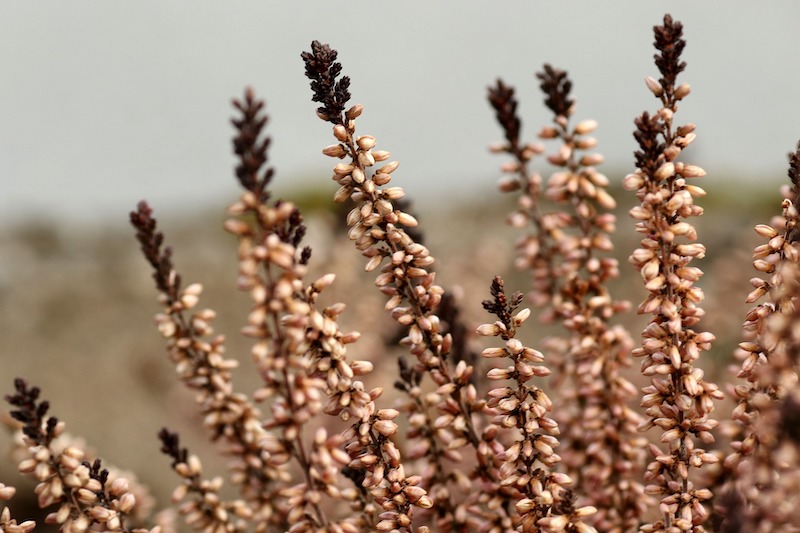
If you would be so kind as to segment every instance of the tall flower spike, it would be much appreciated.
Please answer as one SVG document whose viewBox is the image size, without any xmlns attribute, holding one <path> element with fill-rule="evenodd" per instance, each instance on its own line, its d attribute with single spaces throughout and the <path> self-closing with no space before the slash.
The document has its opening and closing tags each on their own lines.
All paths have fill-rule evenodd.
<svg viewBox="0 0 800 533">
<path fill-rule="evenodd" d="M 257 202 L 252 190 L 243 183 L 247 190 L 229 212 L 236 217 L 226 223 L 226 227 L 239 238 L 240 266 L 239 287 L 250 292 L 254 303 L 244 333 L 256 339 L 251 353 L 265 384 L 256 394 L 259 400 L 271 400 L 269 417 L 262 425 L 271 432 L 265 442 L 269 456 L 263 458 L 269 466 L 284 466 L 281 456 L 294 458 L 303 474 L 303 482 L 282 489 L 278 497 L 285 500 L 282 511 L 293 532 L 328 530 L 385 529 L 410 528 L 413 507 L 430 507 L 430 501 L 413 477 L 406 477 L 399 452 L 394 443 L 396 410 L 376 408 L 374 401 L 381 395 L 381 389 L 367 390 L 358 378 L 372 371 L 372 364 L 364 361 L 347 362 L 345 345 L 358 339 L 358 333 L 341 333 L 336 320 L 345 308 L 341 303 L 319 309 L 316 298 L 335 279 L 331 273 L 308 285 L 304 280 L 310 249 L 299 248 L 305 231 L 299 211 L 291 203 L 278 201 L 271 205 Z M 262 105 L 249 91 L 236 106 L 244 116 L 235 123 L 241 139 L 244 131 L 253 129 L 264 121 L 258 116 Z M 329 436 L 324 428 L 318 428 L 310 440 L 304 430 L 307 422 L 317 417 L 324 411 L 352 424 L 343 434 Z M 324 101 L 328 107 L 346 101 L 341 84 L 335 81 L 338 67 L 330 66 L 330 78 L 320 77 L 320 84 L 335 92 L 333 99 Z M 320 501 L 324 497 L 350 504 L 352 513 L 339 519 L 329 517 Z M 340 488 L 340 470 L 346 467 L 360 481 L 358 489 L 366 489 L 369 499 L 359 490 Z M 334 59 L 336 54 L 318 47 L 321 65 Z M 240 157 L 240 167 L 249 164 L 246 150 Z M 254 170 L 254 174 L 269 179 L 271 172 Z M 252 146 L 267 146 L 257 140 Z"/>
<path fill-rule="evenodd" d="M 510 176 L 500 180 L 499 189 L 504 192 L 521 191 L 516 210 L 507 219 L 508 224 L 518 229 L 530 228 L 530 232 L 516 241 L 517 257 L 514 265 L 520 270 L 529 270 L 532 284 L 527 296 L 536 307 L 547 309 L 556 291 L 555 257 L 556 249 L 553 232 L 558 231 L 558 219 L 546 217 L 542 210 L 542 179 L 538 172 L 530 168 L 530 163 L 536 155 L 545 151 L 541 144 L 523 144 L 520 139 L 521 121 L 517 114 L 517 102 L 514 89 L 498 79 L 496 85 L 488 88 L 488 99 L 495 112 L 497 120 L 504 132 L 507 143 L 492 145 L 491 150 L 497 153 L 509 153 L 514 161 L 503 164 L 502 171 Z M 546 322 L 553 315 L 547 312 L 540 318 Z"/>
<path fill-rule="evenodd" d="M 789 175 L 791 186 L 783 186 L 782 216 L 774 219 L 770 225 L 760 224 L 754 229 L 766 242 L 756 247 L 753 253 L 755 268 L 762 277 L 750 279 L 754 288 L 746 300 L 751 304 L 767 296 L 768 300 L 757 305 L 748 312 L 743 328 L 743 338 L 736 355 L 742 361 L 736 376 L 743 381 L 731 390 L 737 403 L 732 413 L 733 426 L 729 427 L 733 450 L 724 461 L 717 483 L 724 484 L 721 497 L 714 501 L 724 531 L 747 524 L 753 531 L 776 530 L 799 517 L 791 511 L 797 508 L 797 487 L 791 487 L 792 480 L 797 480 L 797 442 L 791 449 L 791 439 L 786 440 L 782 427 L 785 410 L 792 412 L 797 379 L 797 349 L 799 340 L 793 329 L 798 320 L 796 275 L 800 269 L 800 216 L 796 207 L 800 198 L 800 148 L 790 156 Z M 794 454 L 795 461 L 786 460 Z M 775 505 L 779 501 L 786 505 Z"/>
<path fill-rule="evenodd" d="M 49 403 L 39 399 L 40 391 L 38 387 L 29 387 L 26 381 L 18 378 L 14 382 L 16 393 L 5 397 L 6 401 L 15 408 L 10 415 L 21 423 L 24 436 L 25 456 L 18 466 L 20 472 L 34 477 L 38 483 L 35 489 L 40 509 L 58 505 L 58 509 L 47 515 L 45 523 L 58 525 L 64 531 L 82 533 L 91 530 L 127 533 L 132 532 L 130 516 L 135 513 L 136 499 L 127 480 L 121 477 L 115 479 L 109 478 L 109 471 L 103 468 L 99 459 L 89 462 L 85 452 L 80 448 L 57 441 L 64 433 L 65 424 L 54 417 L 48 417 Z M 35 526 L 29 521 L 14 525 L 6 508 L 0 516 L 0 524 L 4 524 L 4 531 L 17 531 L 26 533 Z M 13 490 L 0 484 L 0 500 L 13 495 Z"/>
<path fill-rule="evenodd" d="M 713 430 L 719 423 L 710 417 L 715 401 L 723 396 L 716 386 L 703 378 L 703 371 L 695 366 L 702 350 L 708 350 L 714 338 L 712 334 L 693 330 L 704 313 L 698 305 L 703 300 L 703 292 L 693 284 L 702 274 L 699 268 L 689 266 L 694 257 L 704 257 L 705 247 L 695 242 L 697 235 L 694 227 L 683 219 L 702 214 L 702 208 L 694 204 L 694 197 L 703 195 L 704 191 L 686 181 L 706 174 L 701 168 L 676 161 L 683 149 L 694 140 L 694 125 L 673 126 L 673 118 L 679 100 L 689 94 L 689 84 L 675 86 L 677 74 L 685 67 L 679 56 L 685 44 L 682 38 L 682 25 L 666 14 L 663 26 L 655 26 L 656 63 L 662 76 L 660 82 L 648 77 L 647 86 L 661 101 L 662 107 L 652 116 L 645 112 L 634 121 L 637 128 L 634 134 L 640 148 L 635 154 L 637 170 L 625 178 L 626 189 L 634 190 L 641 203 L 629 212 L 637 221 L 636 230 L 643 235 L 640 247 L 628 258 L 641 275 L 649 295 L 637 310 L 654 316 L 643 333 L 643 345 L 633 351 L 633 355 L 642 358 L 641 372 L 651 379 L 651 385 L 643 389 L 642 405 L 649 420 L 640 429 L 645 430 L 657 427 L 662 431 L 660 441 L 667 449 L 650 444 L 653 460 L 648 466 L 645 477 L 647 493 L 660 498 L 661 519 L 642 527 L 641 531 L 705 531 L 702 525 L 707 520 L 708 510 L 703 504 L 713 496 L 709 489 L 695 486 L 696 475 L 692 470 L 717 461 L 717 457 L 699 446 L 714 442 Z"/>
<path fill-rule="evenodd" d="M 231 370 L 239 365 L 237 361 L 223 358 L 223 336 L 213 336 L 212 320 L 217 316 L 211 309 L 195 310 L 203 287 L 199 284 L 192 284 L 182 289 L 181 278 L 173 266 L 171 249 L 162 247 L 164 239 L 151 209 L 146 202 L 140 202 L 137 211 L 131 213 L 131 222 L 137 231 L 136 235 L 146 259 L 154 268 L 154 276 L 164 310 L 155 317 L 160 334 L 166 338 L 169 357 L 175 366 L 179 379 L 189 388 L 198 392 L 196 397 L 204 422 L 213 439 L 221 439 L 232 450 L 236 450 L 231 466 L 233 479 L 256 511 L 254 515 L 265 523 L 281 515 L 274 510 L 271 496 L 278 476 L 276 471 L 259 468 L 264 451 L 261 446 L 266 434 L 261 425 L 260 412 L 246 396 L 234 391 Z"/>
<path fill-rule="evenodd" d="M 794 306 L 771 314 L 764 324 L 764 335 L 776 340 L 775 345 L 770 347 L 768 359 L 759 361 L 749 372 L 751 381 L 757 388 L 750 385 L 749 412 L 736 414 L 739 421 L 748 418 L 743 438 L 733 442 L 734 454 L 727 456 L 735 470 L 735 480 L 722 495 L 718 509 L 724 519 L 719 530 L 724 533 L 741 531 L 772 532 L 795 531 L 800 519 L 800 389 L 798 383 L 798 369 L 800 365 L 800 314 L 796 305 L 800 292 L 800 265 L 795 262 L 784 262 L 777 267 L 783 279 L 776 292 L 788 294 L 778 296 L 783 301 L 794 300 Z M 737 394 L 747 391 L 747 386 L 736 387 Z"/>
<path fill-rule="evenodd" d="M 511 218 L 512 222 L 531 226 L 530 234 L 520 241 L 521 259 L 533 272 L 532 301 L 547 305 L 540 318 L 547 322 L 558 321 L 570 332 L 569 339 L 545 339 L 554 373 L 553 386 L 559 390 L 554 409 L 565 432 L 561 437 L 563 463 L 575 483 L 573 488 L 600 510 L 588 520 L 602 531 L 637 527 L 646 502 L 642 485 L 634 481 L 638 473 L 633 466 L 641 463 L 644 439 L 635 433 L 641 418 L 627 406 L 627 400 L 637 392 L 619 372 L 630 363 L 631 336 L 621 327 L 608 324 L 614 315 L 628 308 L 628 302 L 612 300 L 605 283 L 619 274 L 616 259 L 601 256 L 611 248 L 610 234 L 614 229 L 615 216 L 604 211 L 614 208 L 614 200 L 606 190 L 609 180 L 594 168 L 603 160 L 600 154 L 580 154 L 596 146 L 596 140 L 588 135 L 597 127 L 591 119 L 572 126 L 568 123 L 576 105 L 570 95 L 572 84 L 566 72 L 546 64 L 538 76 L 546 105 L 554 115 L 553 124 L 543 128 L 539 134 L 542 140 L 561 140 L 561 145 L 547 160 L 559 169 L 549 177 L 544 195 L 547 199 L 567 207 L 547 213 L 542 207 L 541 177 L 529 168 L 533 156 L 545 150 L 542 146 L 530 144 L 524 149 L 519 137 L 521 121 L 517 115 L 514 89 L 500 81 L 489 89 L 489 100 L 505 133 L 507 143 L 493 150 L 511 154 L 516 161 L 503 168 L 518 175 L 515 179 L 501 181 L 501 189 L 507 191 L 520 190 L 519 209 Z"/>
<path fill-rule="evenodd" d="M 346 160 L 333 167 L 333 178 L 340 186 L 333 199 L 339 203 L 349 198 L 356 204 L 347 217 L 350 238 L 367 259 L 366 271 L 380 270 L 375 283 L 388 298 L 385 307 L 396 321 L 407 328 L 407 334 L 401 341 L 417 359 L 414 372 L 432 377 L 437 393 L 412 397 L 404 407 L 410 414 L 411 427 L 408 436 L 414 443 L 412 455 L 433 452 L 431 469 L 426 472 L 424 482 L 435 499 L 439 530 L 448 531 L 473 525 L 485 519 L 479 509 L 488 502 L 491 493 L 473 490 L 468 478 L 459 469 L 445 469 L 442 458 L 461 463 L 463 448 L 472 448 L 478 463 L 474 476 L 483 483 L 497 483 L 498 475 L 491 446 L 485 445 L 472 416 L 484 407 L 477 399 L 476 387 L 469 381 L 474 368 L 462 359 L 453 367 L 447 359 L 453 344 L 452 336 L 443 330 L 438 311 L 444 290 L 435 283 L 435 275 L 430 269 L 435 260 L 426 247 L 412 239 L 406 229 L 418 226 L 415 218 L 397 207 L 396 201 L 406 195 L 401 187 L 387 187 L 398 162 L 379 163 L 389 160 L 390 152 L 375 150 L 376 138 L 370 135 L 356 136 L 356 119 L 364 112 L 361 105 L 352 106 L 337 117 L 330 115 L 331 105 L 320 117 L 334 124 L 333 133 L 337 143 L 322 150 L 325 155 Z M 331 62 L 336 56 L 329 46 L 314 42 L 311 51 L 303 54 L 315 101 L 339 102 L 336 86 L 332 81 L 340 72 L 339 64 Z M 492 505 L 491 514 L 500 521 L 507 520 L 507 504 Z M 453 497 L 451 480 L 455 482 L 473 499 Z M 420 431 L 421 425 L 436 428 L 432 431 Z M 386 527 L 398 527 L 391 521 Z M 321 65 L 329 65 L 326 73 Z M 417 390 L 411 385 L 409 394 Z"/>
<path fill-rule="evenodd" d="M 631 364 L 630 353 L 633 343 L 626 329 L 610 324 L 616 314 L 629 310 L 630 302 L 613 299 L 606 285 L 620 274 L 616 259 L 604 256 L 612 249 L 611 236 L 615 229 L 615 217 L 609 211 L 617 205 L 607 190 L 610 181 L 595 168 L 604 160 L 601 154 L 589 152 L 598 142 L 590 135 L 598 125 L 594 120 L 585 120 L 573 125 L 569 123 L 575 107 L 570 95 L 572 84 L 566 72 L 545 64 L 543 70 L 537 74 L 546 105 L 553 113 L 553 123 L 542 130 L 542 138 L 560 141 L 560 145 L 547 159 L 558 169 L 548 178 L 545 196 L 563 208 L 546 216 L 561 221 L 551 236 L 559 257 L 552 303 L 553 317 L 569 332 L 563 354 L 556 350 L 553 385 L 559 391 L 554 409 L 562 429 L 562 455 L 568 473 L 575 481 L 574 490 L 600 511 L 589 520 L 601 531 L 628 530 L 637 527 L 647 504 L 637 465 L 643 463 L 646 440 L 636 431 L 643 419 L 627 405 L 637 390 L 621 373 Z"/>
<path fill-rule="evenodd" d="M 242 499 L 229 502 L 220 499 L 219 492 L 223 484 L 222 478 L 218 477 L 208 480 L 202 478 L 202 466 L 198 457 L 189 454 L 187 448 L 180 448 L 178 435 L 163 428 L 158 435 L 162 443 L 161 451 L 172 459 L 172 467 L 183 479 L 183 483 L 173 492 L 172 500 L 174 504 L 187 499 L 178 507 L 178 512 L 185 517 L 186 524 L 198 531 L 218 531 L 226 533 L 238 533 L 246 531 L 247 524 L 244 519 L 252 519 L 252 510 Z M 185 498 L 191 493 L 191 499 Z"/>
<path fill-rule="evenodd" d="M 497 275 L 491 285 L 492 299 L 483 301 L 483 307 L 498 318 L 497 322 L 480 325 L 477 331 L 481 335 L 499 337 L 504 341 L 503 346 L 485 349 L 482 356 L 493 359 L 509 359 L 510 366 L 494 368 L 488 372 L 487 378 L 501 385 L 489 391 L 487 409 L 493 416 L 491 429 L 497 433 L 507 429 L 512 432 L 499 455 L 501 480 L 496 490 L 514 491 L 516 498 L 514 524 L 520 531 L 543 531 L 547 532 L 576 531 L 587 533 L 597 530 L 582 521 L 597 510 L 590 506 L 575 508 L 573 492 L 567 486 L 572 483 L 568 475 L 556 473 L 551 470 L 561 459 L 555 450 L 559 445 L 559 427 L 551 417 L 552 402 L 544 391 L 530 382 L 533 378 L 547 376 L 550 372 L 547 367 L 540 365 L 545 359 L 541 352 L 525 346 L 516 337 L 517 329 L 530 315 L 530 309 L 517 310 L 523 298 L 522 292 L 507 298 L 503 280 Z M 505 386 L 506 380 L 514 383 Z"/>
</svg>

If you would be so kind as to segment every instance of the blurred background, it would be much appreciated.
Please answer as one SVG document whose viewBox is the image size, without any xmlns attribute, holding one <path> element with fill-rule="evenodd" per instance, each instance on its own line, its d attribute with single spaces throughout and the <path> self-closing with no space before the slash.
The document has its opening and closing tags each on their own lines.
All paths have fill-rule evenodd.
<svg viewBox="0 0 800 533">
<path fill-rule="evenodd" d="M 494 163 L 484 148 L 499 135 L 485 98 L 486 86 L 499 77 L 517 86 L 530 136 L 546 118 L 533 74 L 546 61 L 571 73 L 580 116 L 598 119 L 600 146 L 610 167 L 622 171 L 632 165 L 632 118 L 654 104 L 642 78 L 656 74 L 652 61 L 652 26 L 663 18 L 664 4 L 629 0 L 611 4 L 512 1 L 501 4 L 468 0 L 456 3 L 413 1 L 396 4 L 309 2 L 106 2 L 97 0 L 56 5 L 34 2 L 0 3 L 0 168 L 2 172 L 1 217 L 12 221 L 31 216 L 69 220 L 116 221 L 142 197 L 171 212 L 188 212 L 230 196 L 229 101 L 249 85 L 268 101 L 274 145 L 271 153 L 280 188 L 323 186 L 329 164 L 318 150 L 329 142 L 330 130 L 317 120 L 299 55 L 315 38 L 338 49 L 346 74 L 351 75 L 353 100 L 367 107 L 360 126 L 403 163 L 403 183 L 413 195 L 439 204 L 443 194 L 467 197 L 493 190 Z M 682 108 L 683 120 L 698 123 L 698 140 L 691 157 L 703 163 L 713 179 L 763 181 L 783 174 L 784 155 L 800 137 L 796 28 L 800 4 L 788 0 L 763 3 L 737 1 L 669 2 L 673 16 L 685 23 L 687 69 L 683 78 L 695 89 Z"/>
<path fill-rule="evenodd" d="M 248 367 L 247 343 L 235 334 L 247 315 L 248 298 L 235 293 L 235 241 L 221 230 L 225 207 L 239 196 L 232 173 L 230 101 L 249 86 L 267 100 L 276 194 L 300 203 L 309 221 L 313 275 L 333 270 L 339 277 L 329 298 L 347 302 L 346 327 L 367 333 L 354 349 L 356 358 L 393 359 L 381 342 L 393 330 L 370 276 L 362 274 L 362 259 L 342 235 L 338 214 L 331 211 L 330 161 L 320 150 L 332 142 L 330 126 L 317 119 L 300 55 L 314 39 L 332 44 L 351 80 L 352 102 L 366 106 L 357 131 L 377 137 L 379 149 L 390 150 L 401 165 L 392 183 L 406 188 L 432 252 L 440 261 L 438 280 L 447 288 L 460 287 L 467 321 L 475 324 L 485 319 L 480 304 L 493 274 L 506 273 L 515 289 L 525 289 L 525 275 L 511 272 L 516 232 L 503 225 L 515 199 L 495 191 L 502 157 L 489 155 L 486 145 L 503 138 L 486 101 L 486 89 L 498 76 L 517 87 L 524 138 L 530 140 L 549 119 L 534 74 L 546 62 L 570 72 L 578 105 L 576 119 L 598 119 L 599 150 L 620 202 L 617 253 L 624 263 L 637 238 L 626 212 L 635 199 L 617 186 L 633 166 L 633 118 L 657 105 L 642 80 L 658 74 L 653 64 L 652 25 L 662 23 L 664 4 L 629 0 L 605 3 L 507 2 L 280 2 L 96 1 L 64 3 L 0 2 L 0 254 L 0 391 L 7 391 L 18 374 L 43 387 L 53 412 L 115 464 L 136 470 L 163 500 L 176 478 L 162 478 L 169 462 L 158 457 L 155 434 L 162 425 L 183 431 L 189 445 L 201 449 L 205 433 L 197 428 L 192 397 L 177 385 L 150 317 L 159 310 L 149 272 L 127 225 L 127 213 L 146 197 L 176 250 L 176 263 L 187 282 L 200 281 L 208 288 L 202 302 L 220 312 L 219 330 L 229 335 L 229 353 L 245 363 L 237 377 L 246 391 L 257 385 Z M 720 336 L 709 371 L 722 379 L 741 325 L 752 270 L 747 257 L 757 240 L 750 227 L 780 213 L 779 185 L 786 176 L 786 156 L 800 137 L 796 28 L 800 4 L 788 0 L 761 3 L 735 1 L 669 2 L 672 15 L 685 24 L 687 70 L 682 77 L 694 90 L 682 104 L 677 121 L 698 123 L 698 139 L 684 158 L 708 170 L 699 239 L 710 248 L 701 284 L 708 295 L 706 328 Z M 619 293 L 637 303 L 645 295 L 632 270 L 623 263 Z M 0 480 L 20 484 L 10 462 L 0 462 Z M 644 323 L 634 316 L 627 318 L 635 335 Z M 547 332 L 530 331 L 533 344 Z M 0 452 L 11 441 L 0 433 Z"/>
</svg>

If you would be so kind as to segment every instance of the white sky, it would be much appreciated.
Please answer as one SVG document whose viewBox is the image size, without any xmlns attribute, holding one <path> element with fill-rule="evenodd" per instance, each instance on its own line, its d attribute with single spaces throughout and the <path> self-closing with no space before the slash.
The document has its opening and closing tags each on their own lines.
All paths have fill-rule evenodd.
<svg viewBox="0 0 800 533">
<path fill-rule="evenodd" d="M 299 55 L 314 38 L 332 44 L 352 81 L 353 101 L 366 105 L 358 133 L 376 135 L 380 149 L 389 149 L 402 164 L 395 178 L 413 197 L 442 202 L 455 187 L 464 195 L 493 193 L 500 159 L 485 152 L 487 143 L 502 138 L 485 98 L 486 86 L 499 76 L 518 87 L 524 121 L 523 135 L 530 139 L 547 117 L 533 74 L 545 61 L 571 72 L 579 117 L 599 120 L 599 150 L 607 156 L 606 171 L 623 173 L 633 165 L 632 118 L 657 103 L 644 88 L 643 77 L 657 74 L 652 63 L 652 26 L 660 22 L 666 8 L 685 25 L 688 68 L 683 77 L 694 89 L 679 113 L 678 120 L 698 123 L 698 139 L 686 159 L 705 167 L 713 180 L 733 176 L 761 181 L 785 175 L 785 155 L 800 137 L 800 68 L 797 24 L 800 19 L 800 3 L 793 1 L 558 2 L 516 1 L 293 2 L 120 1 L 16 2 L 1 0 L 0 5 L 0 219 L 20 221 L 27 216 L 93 221 L 111 218 L 123 222 L 136 201 L 146 197 L 159 212 L 187 210 L 215 203 L 223 207 L 238 194 L 232 175 L 230 100 L 249 84 L 268 101 L 276 183 L 286 195 L 290 186 L 331 187 L 330 162 L 319 150 L 330 142 L 330 127 L 317 119 Z"/>
</svg>

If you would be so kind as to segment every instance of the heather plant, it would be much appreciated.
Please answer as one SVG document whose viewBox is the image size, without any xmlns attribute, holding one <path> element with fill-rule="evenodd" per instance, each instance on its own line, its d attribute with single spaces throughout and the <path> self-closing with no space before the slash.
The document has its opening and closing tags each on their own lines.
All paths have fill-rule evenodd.
<svg viewBox="0 0 800 533">
<path fill-rule="evenodd" d="M 501 80 L 488 88 L 488 100 L 506 139 L 490 149 L 507 157 L 499 189 L 518 198 L 507 222 L 518 231 L 515 266 L 526 273 L 528 284 L 511 293 L 501 275 L 486 281 L 483 325 L 466 324 L 457 296 L 437 279 L 436 260 L 424 242 L 401 186 L 391 185 L 399 165 L 372 135 L 357 131 L 365 107 L 351 104 L 350 83 L 333 47 L 314 41 L 302 57 L 319 118 L 330 125 L 334 141 L 321 152 L 333 160 L 334 201 L 345 205 L 347 234 L 384 300 L 384 310 L 402 332 L 394 339 L 401 350 L 392 383 L 379 382 L 373 361 L 357 359 L 360 333 L 342 330 L 345 303 L 324 303 L 335 276 L 331 272 L 309 281 L 313 256 L 299 208 L 273 196 L 265 104 L 249 88 L 235 104 L 233 149 L 241 195 L 229 208 L 224 228 L 237 239 L 238 289 L 248 294 L 251 304 L 242 333 L 251 342 L 250 356 L 261 385 L 245 394 L 232 376 L 240 361 L 225 355 L 225 338 L 213 332 L 214 311 L 201 307 L 202 285 L 184 283 L 150 206 L 142 201 L 130 215 L 143 256 L 151 266 L 161 308 L 155 320 L 179 382 L 193 392 L 202 424 L 226 460 L 227 476 L 210 476 L 176 431 L 163 428 L 157 438 L 177 481 L 171 506 L 155 513 L 155 501 L 136 478 L 103 462 L 53 416 L 39 389 L 18 378 L 6 399 L 16 420 L 14 454 L 20 472 L 35 478 L 38 505 L 47 511 L 44 521 L 66 532 L 102 531 L 167 533 L 179 530 L 179 517 L 192 529 L 209 533 L 257 531 L 356 533 L 361 531 L 608 532 L 798 531 L 800 482 L 800 393 L 797 374 L 800 355 L 798 208 L 800 197 L 800 150 L 793 154 L 779 217 L 755 230 L 766 241 L 754 250 L 753 292 L 741 296 L 756 305 L 745 317 L 727 406 L 724 391 L 705 377 L 705 356 L 715 337 L 702 329 L 702 270 L 692 263 L 706 253 L 691 219 L 704 213 L 695 200 L 706 194 L 694 181 L 706 173 L 682 155 L 695 139 L 695 125 L 677 122 L 678 103 L 690 94 L 690 85 L 677 79 L 685 68 L 683 26 L 668 15 L 654 30 L 658 78 L 647 76 L 645 85 L 658 101 L 656 111 L 635 118 L 635 169 L 621 181 L 639 203 L 629 211 L 641 240 L 630 256 L 627 274 L 611 255 L 616 225 L 610 178 L 601 173 L 595 120 L 574 120 L 577 107 L 567 72 L 546 64 L 537 76 L 552 122 L 539 130 L 539 142 L 524 142 L 516 90 Z M 637 342 L 622 323 L 632 304 L 612 296 L 610 283 L 621 276 L 641 277 L 645 295 L 635 311 L 649 319 Z M 0 531 L 27 533 L 36 526 L 5 507 L 0 515 Z M 521 335 L 539 322 L 554 325 L 557 333 L 531 342 Z M 11 500 L 16 489 L 0 482 L 0 500 Z M 392 351 L 376 356 L 385 367 Z"/>
</svg>

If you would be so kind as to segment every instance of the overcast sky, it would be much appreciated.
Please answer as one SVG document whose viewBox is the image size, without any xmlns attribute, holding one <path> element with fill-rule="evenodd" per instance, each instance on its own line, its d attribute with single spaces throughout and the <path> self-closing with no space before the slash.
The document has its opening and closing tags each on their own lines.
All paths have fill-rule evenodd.
<svg viewBox="0 0 800 533">
<path fill-rule="evenodd" d="M 276 181 L 286 196 L 290 186 L 331 187 L 330 162 L 319 151 L 331 141 L 329 126 L 317 119 L 299 55 L 316 38 L 339 50 L 345 73 L 352 78 L 353 101 L 366 105 L 358 133 L 376 135 L 379 149 L 388 149 L 402 163 L 395 180 L 413 196 L 441 202 L 457 187 L 462 196 L 493 192 L 500 160 L 486 153 L 486 144 L 502 137 L 485 100 L 486 86 L 499 76 L 518 87 L 526 138 L 531 138 L 547 118 L 533 74 L 545 61 L 570 71 L 580 118 L 598 119 L 599 150 L 607 157 L 606 171 L 615 179 L 632 166 L 632 118 L 655 105 L 642 80 L 657 73 L 652 63 L 652 26 L 660 22 L 666 8 L 685 25 L 687 69 L 683 77 L 694 89 L 679 111 L 678 121 L 698 123 L 698 140 L 685 157 L 707 169 L 712 179 L 735 177 L 764 181 L 785 175 L 785 155 L 800 137 L 799 2 L 694 1 L 650 2 L 619 0 L 613 2 L 461 1 L 346 2 L 312 1 L 209 2 L 193 0 L 145 1 L 0 2 L 0 219 L 20 221 L 27 216 L 87 220 L 122 220 L 139 199 L 147 198 L 159 212 L 227 204 L 238 194 L 232 176 L 230 100 L 249 85 L 268 101 Z"/>
</svg>

